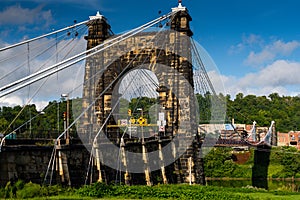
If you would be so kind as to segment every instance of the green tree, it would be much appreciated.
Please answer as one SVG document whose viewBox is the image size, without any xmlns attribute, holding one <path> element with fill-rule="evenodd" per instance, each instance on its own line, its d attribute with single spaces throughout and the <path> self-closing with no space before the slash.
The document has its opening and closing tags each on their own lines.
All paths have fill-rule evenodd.
<svg viewBox="0 0 300 200">
<path fill-rule="evenodd" d="M 281 173 L 284 177 L 294 177 L 299 176 L 300 178 L 300 155 L 298 150 L 294 147 L 282 147 L 280 152 L 278 152 L 278 156 L 280 160 L 280 164 L 284 166 L 284 167 Z"/>
<path fill-rule="evenodd" d="M 141 111 L 137 110 L 139 109 L 142 109 L 143 111 L 143 115 L 144 117 L 149 119 L 149 111 L 150 107 L 158 103 L 158 100 L 156 98 L 142 97 L 137 97 L 139 98 L 135 98 L 131 99 L 130 104 L 129 102 L 129 107 L 132 111 L 133 116 L 136 118 L 140 117 Z"/>
<path fill-rule="evenodd" d="M 237 165 L 233 162 L 232 157 L 232 149 L 230 148 L 214 148 L 205 156 L 204 161 L 204 167 L 205 175 L 208 177 L 231 177 L 232 174 L 237 167 Z"/>
<path fill-rule="evenodd" d="M 211 99 L 212 97 L 210 93 L 207 93 L 203 95 L 201 94 L 196 94 L 196 96 L 198 103 L 199 107 L 200 123 L 205 124 L 210 122 L 211 116 Z"/>
</svg>

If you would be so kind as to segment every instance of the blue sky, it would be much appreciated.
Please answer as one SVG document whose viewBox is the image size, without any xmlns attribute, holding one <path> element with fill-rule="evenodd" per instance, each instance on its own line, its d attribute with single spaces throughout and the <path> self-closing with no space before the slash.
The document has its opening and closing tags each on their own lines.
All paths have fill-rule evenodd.
<svg viewBox="0 0 300 200">
<path fill-rule="evenodd" d="M 242 0 L 183 0 L 183 5 L 187 7 L 193 19 L 191 26 L 194 33 L 193 38 L 203 46 L 215 62 L 220 72 L 226 92 L 234 97 L 239 91 L 245 94 L 266 95 L 276 92 L 282 95 L 298 95 L 300 82 L 299 76 L 300 70 L 300 28 L 299 24 L 300 14 L 299 10 L 300 1 L 296 0 L 254 0 L 250 1 Z M 169 12 L 171 8 L 177 6 L 177 0 L 145 0 L 141 1 L 133 0 L 59 0 L 46 1 L 40 0 L 31 0 L 15 1 L 8 0 L 0 2 L 0 47 L 49 32 L 54 29 L 58 29 L 73 24 L 73 20 L 82 21 L 87 20 L 90 15 L 94 15 L 98 9 L 108 19 L 115 33 L 119 33 L 145 23 L 158 16 L 158 11 L 165 13 Z M 210 72 L 210 76 L 214 76 L 214 72 Z"/>
</svg>

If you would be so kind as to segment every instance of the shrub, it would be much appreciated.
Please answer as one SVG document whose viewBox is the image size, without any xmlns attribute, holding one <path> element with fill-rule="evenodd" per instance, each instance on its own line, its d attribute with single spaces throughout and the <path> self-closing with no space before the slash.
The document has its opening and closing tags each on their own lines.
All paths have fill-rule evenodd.
<svg viewBox="0 0 300 200">
<path fill-rule="evenodd" d="M 85 186 L 81 188 L 78 189 L 77 192 L 80 196 L 84 196 L 95 197 L 99 198 L 112 194 L 113 191 L 113 187 L 109 185 L 105 185 L 107 184 L 97 182 L 89 186 Z"/>
<path fill-rule="evenodd" d="M 213 148 L 206 156 L 204 159 L 204 170 L 207 177 L 231 177 L 232 173 L 236 170 L 237 166 L 238 165 L 234 163 L 232 159 L 232 149 L 230 148 Z"/>
<path fill-rule="evenodd" d="M 11 192 L 12 188 L 12 185 L 10 181 L 8 182 L 7 183 L 4 189 L 4 196 L 5 198 L 9 198 L 12 197 L 12 190 Z"/>
<path fill-rule="evenodd" d="M 26 198 L 41 197 L 44 192 L 42 191 L 42 187 L 40 185 L 30 182 L 25 184 L 23 189 L 18 191 L 17 192 L 17 197 L 22 199 Z"/>
<path fill-rule="evenodd" d="M 5 198 L 5 189 L 4 188 L 0 188 L 0 198 Z"/>
<path fill-rule="evenodd" d="M 19 190 L 23 189 L 25 185 L 24 181 L 20 180 L 19 180 L 13 185 L 15 186 L 17 190 Z"/>
</svg>

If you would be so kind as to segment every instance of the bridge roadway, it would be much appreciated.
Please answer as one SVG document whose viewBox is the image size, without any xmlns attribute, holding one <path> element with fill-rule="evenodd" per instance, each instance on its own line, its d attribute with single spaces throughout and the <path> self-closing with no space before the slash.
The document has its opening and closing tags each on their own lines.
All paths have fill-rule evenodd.
<svg viewBox="0 0 300 200">
<path fill-rule="evenodd" d="M 11 179 L 15 177 L 28 181 L 31 181 L 39 184 L 41 180 L 41 174 L 45 174 L 45 169 L 48 169 L 54 145 L 55 139 L 20 139 L 6 139 L 1 151 L 0 162 L 2 163 L 0 167 L 0 185 L 4 185 Z M 53 183 L 67 184 L 72 183 L 72 185 L 80 185 L 84 184 L 84 178 L 86 175 L 86 171 L 81 169 L 83 169 L 89 164 L 89 153 L 87 149 L 91 149 L 91 146 L 83 145 L 79 138 L 72 139 L 68 142 L 64 139 L 59 140 L 56 148 L 57 152 L 55 158 L 59 160 L 51 167 L 49 169 L 57 169 L 53 171 Z M 144 139 L 135 137 L 129 138 L 124 138 L 125 147 L 131 148 L 129 147 L 141 146 L 144 144 L 150 148 L 154 145 L 159 144 L 165 145 L 169 143 L 173 140 L 173 136 L 155 135 L 154 136 L 145 138 Z M 230 147 L 247 150 L 249 145 L 247 142 L 243 141 L 220 139 L 203 140 L 202 147 Z M 121 144 L 121 138 L 115 138 L 110 141 L 116 145 Z"/>
<path fill-rule="evenodd" d="M 40 147 L 53 146 L 54 144 L 55 139 L 25 139 L 19 138 L 21 139 L 6 139 L 4 145 L 3 143 L 2 151 L 9 150 L 7 149 L 14 148 L 35 147 Z M 206 138 L 205 140 L 202 140 L 204 146 L 208 147 L 228 147 L 249 146 L 257 146 L 254 144 L 252 144 L 244 140 L 223 139 L 219 138 L 218 139 L 210 138 L 211 139 Z M 172 141 L 172 136 L 154 136 L 150 137 L 144 138 L 144 142 L 146 143 L 157 142 L 157 141 L 162 142 L 168 142 Z M 125 144 L 128 145 L 136 143 L 141 143 L 143 139 L 139 138 L 124 138 Z M 69 141 L 72 145 L 81 144 L 81 143 L 80 139 L 73 139 Z M 65 140 L 60 140 L 59 144 L 61 144 L 58 146 L 66 146 L 66 144 Z M 115 139 L 109 139 L 114 143 L 119 143 L 119 138 L 113 138 Z"/>
</svg>

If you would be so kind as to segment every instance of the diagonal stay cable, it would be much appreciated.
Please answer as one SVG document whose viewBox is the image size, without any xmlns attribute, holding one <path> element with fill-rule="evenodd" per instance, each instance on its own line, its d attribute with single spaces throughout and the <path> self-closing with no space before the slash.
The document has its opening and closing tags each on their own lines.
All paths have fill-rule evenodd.
<svg viewBox="0 0 300 200">
<path fill-rule="evenodd" d="M 23 112 L 26 107 L 38 93 L 40 90 L 50 77 L 49 75 L 35 91 L 33 95 L 31 96 L 23 107 L 16 116 L 11 122 L 4 132 L 5 134 L 8 130 L 12 125 L 18 118 L 22 112 Z M 73 38 L 71 41 L 61 48 L 62 51 L 65 47 L 66 47 L 73 41 L 75 40 Z M 64 57 L 65 59 L 71 52 L 71 51 L 70 49 Z M 79 43 L 75 43 L 72 48 L 73 48 Z M 44 65 L 46 64 L 45 62 Z"/>
<path fill-rule="evenodd" d="M 117 102 L 112 109 L 102 125 L 94 138 L 91 151 L 93 151 L 94 146 L 99 135 L 102 131 L 105 125 L 106 125 L 112 114 L 118 105 L 118 102 L 119 104 L 121 98 L 119 98 Z M 123 70 L 119 75 L 119 78 L 123 73 L 123 72 L 127 70 L 127 69 L 138 55 L 139 54 L 137 54 L 134 59 L 133 58 L 130 62 Z M 86 183 L 90 166 L 91 165 L 92 155 L 91 153 L 90 157 L 89 164 L 86 177 L 85 183 Z M 131 84 L 134 82 L 134 79 L 131 79 L 130 84 L 126 87 L 125 91 L 129 89 Z M 146 61 L 149 56 L 148 54 L 148 57 L 144 59 L 143 63 L 137 68 L 140 69 L 141 69 L 142 66 Z M 151 39 L 151 41 L 147 43 L 151 44 L 149 43 L 160 33 L 162 29 Z M 139 72 L 139 71 L 138 69 L 135 74 L 136 76 Z M 116 82 L 114 81 L 119 79 L 117 78 L 111 83 Z M 110 86 L 110 85 L 105 89 L 106 91 Z M 124 95 L 123 93 L 122 97 Z M 142 48 L 143 49 L 146 47 Z"/>
<path fill-rule="evenodd" d="M 78 54 L 72 57 L 62 61 L 45 69 L 38 72 L 32 74 L 19 80 L 0 88 L 0 91 L 3 91 L 9 89 L 9 88 L 21 83 L 34 77 L 51 70 L 61 65 L 71 61 L 81 56 L 83 56 L 83 57 L 72 62 L 58 69 L 53 73 L 55 73 L 62 70 L 63 69 L 69 67 L 69 66 L 87 58 L 93 56 L 93 55 L 102 51 L 126 39 L 137 34 L 150 27 L 168 18 L 172 13 L 173 12 L 170 13 L 145 24 L 132 30 L 125 33 L 117 37 L 107 41 L 95 47 Z M 0 96 L 1 97 L 11 93 L 15 91 L 14 90 L 10 90 L 12 91 L 6 92 Z M 22 87 L 17 87 L 16 91 L 17 90 L 28 85 L 28 84 L 23 84 Z M 47 73 L 46 76 L 53 75 L 51 73 Z M 39 80 L 45 77 L 45 76 L 42 76 Z M 91 53 L 90 52 L 94 51 L 95 49 L 95 52 Z M 31 84 L 32 82 L 31 80 L 29 84 Z"/>
<path fill-rule="evenodd" d="M 8 130 L 12 125 L 18 118 L 24 110 L 26 107 L 31 101 L 38 93 L 43 86 L 47 81 L 50 78 L 48 77 L 47 77 L 40 86 L 36 89 L 34 93 L 28 100 L 21 110 L 19 112 L 17 115 L 11 122 L 4 132 L 5 134 Z M 60 48 L 59 52 L 60 51 L 64 50 L 67 46 L 70 46 L 68 45 L 76 39 L 74 37 L 71 41 L 66 44 L 61 48 Z M 71 52 L 72 48 L 74 48 L 77 43 L 75 43 L 75 44 L 71 49 L 71 50 L 66 53 L 64 57 L 64 60 Z M 46 64 L 46 63 L 50 61 L 48 59 L 48 61 L 44 63 L 41 67 Z"/>
<path fill-rule="evenodd" d="M 6 47 L 1 48 L 0 51 L 0 52 L 6 50 L 22 45 L 39 39 L 52 35 L 53 35 L 60 32 L 67 30 L 72 29 L 78 26 L 85 24 L 86 24 L 91 20 L 88 20 L 81 22 L 61 29 L 60 29 L 56 31 L 51 32 L 37 37 L 24 41 L 20 42 L 16 44 L 11 45 Z"/>
<path fill-rule="evenodd" d="M 196 59 L 201 68 L 201 70 L 202 70 L 206 80 L 208 83 L 211 90 L 214 96 L 215 94 L 216 96 L 216 93 L 213 85 L 212 82 L 211 82 L 206 70 L 204 65 L 200 56 L 200 54 L 197 49 L 195 44 L 194 40 L 190 40 L 192 41 L 192 48 L 195 53 Z"/>
<path fill-rule="evenodd" d="M 104 94 L 113 84 L 122 74 L 121 72 L 118 77 L 109 84 L 106 89 L 102 91 L 95 100 L 91 103 L 90 104 L 68 127 L 56 138 L 54 145 L 53 154 L 55 153 L 56 146 L 58 142 L 59 139 L 65 134 L 66 134 L 67 130 L 75 124 L 84 114 L 86 112 L 94 105 L 98 98 Z M 55 161 L 50 160 L 48 166 L 47 171 L 45 175 L 44 182 L 45 182 L 48 175 L 49 169 L 52 161 L 53 162 Z M 155 23 L 157 23 L 165 19 L 161 17 L 160 20 L 157 20 L 159 21 Z M 131 62 L 127 65 L 127 69 L 133 61 L 132 59 Z M 170 14 L 166 15 L 165 14 L 166 18 L 168 18 Z M 142 31 L 141 29 L 140 33 Z M 102 130 L 101 128 L 100 132 Z M 149 24 L 148 22 L 147 24 Z M 134 33 L 133 35 L 135 35 Z"/>
</svg>

